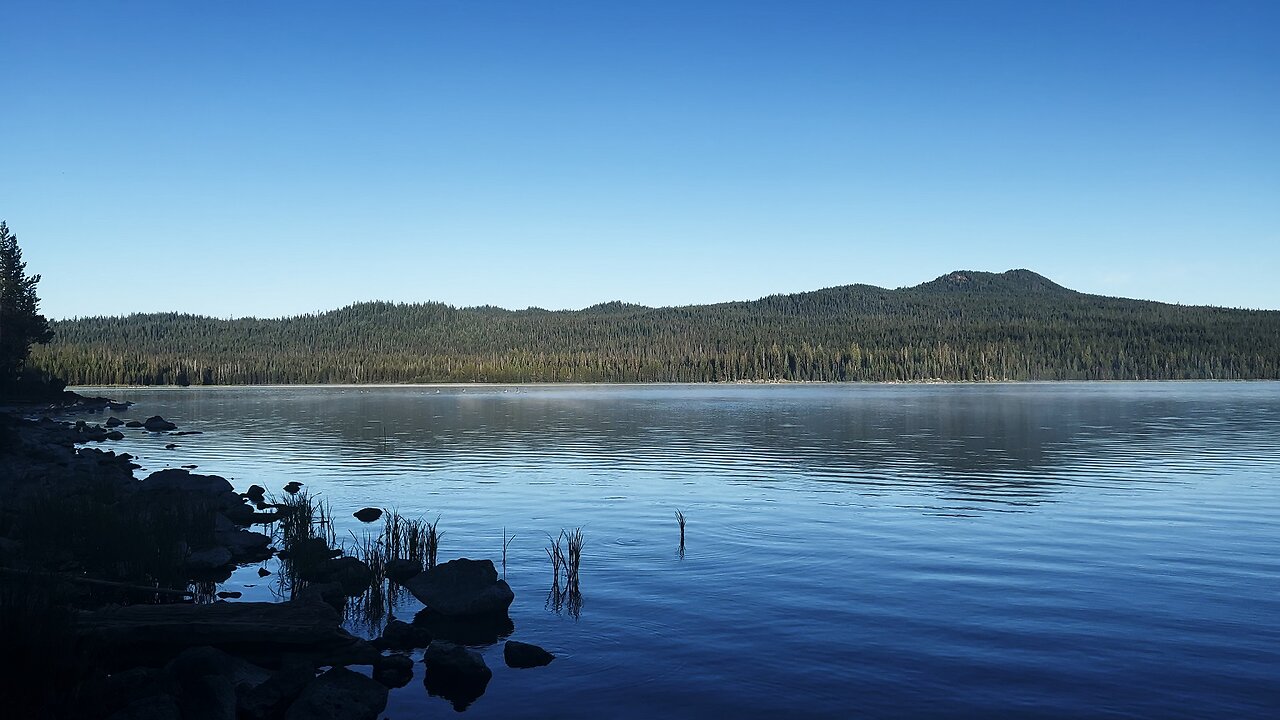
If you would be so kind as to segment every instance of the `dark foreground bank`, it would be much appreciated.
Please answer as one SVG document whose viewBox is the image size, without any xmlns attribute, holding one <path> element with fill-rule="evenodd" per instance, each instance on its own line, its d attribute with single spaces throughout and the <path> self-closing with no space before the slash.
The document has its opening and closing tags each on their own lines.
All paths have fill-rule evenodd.
<svg viewBox="0 0 1280 720">
<path fill-rule="evenodd" d="M 387 513 L 382 536 L 360 548 L 344 551 L 333 536 L 331 509 L 291 483 L 279 498 L 258 485 L 239 493 L 222 477 L 169 468 L 138 479 L 132 457 L 102 448 L 125 431 L 184 434 L 164 418 L 64 423 L 22 416 L 38 409 L 29 406 L 0 412 L 0 631 L 6 639 L 10 670 L 0 676 L 8 718 L 376 718 L 386 706 L 388 691 L 411 681 L 414 661 L 406 652 L 425 647 L 426 689 L 462 710 L 483 693 L 492 673 L 480 655 L 465 645 L 503 641 L 514 629 L 507 610 L 515 596 L 489 560 L 435 563 L 434 527 Z M 427 606 L 410 621 L 387 620 L 381 637 L 367 642 L 342 629 L 344 612 L 355 604 L 368 613 L 386 592 L 410 592 Z M 273 557 L 279 556 L 283 603 L 233 602 L 235 593 L 214 592 L 236 567 Z M 77 395 L 44 410 L 126 414 L 128 405 Z M 538 647 L 509 640 L 503 657 L 512 668 L 545 665 L 552 657 Z"/>
</svg>

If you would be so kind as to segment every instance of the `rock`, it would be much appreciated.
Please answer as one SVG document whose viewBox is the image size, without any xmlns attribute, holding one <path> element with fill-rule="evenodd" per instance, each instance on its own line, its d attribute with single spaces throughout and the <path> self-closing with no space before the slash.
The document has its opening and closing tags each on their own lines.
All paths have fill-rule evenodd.
<svg viewBox="0 0 1280 720">
<path fill-rule="evenodd" d="M 179 705 L 182 711 L 183 720 L 236 720 L 237 701 L 235 687 L 231 679 L 223 675 L 209 674 L 194 679 L 182 685 L 183 691 L 179 698 Z"/>
<path fill-rule="evenodd" d="M 105 434 L 105 439 L 115 441 L 123 440 L 125 436 L 121 432 L 113 430 Z"/>
<path fill-rule="evenodd" d="M 186 559 L 186 568 L 193 570 L 202 571 L 215 570 L 227 566 L 233 562 L 233 557 L 231 551 L 224 547 L 217 546 L 193 552 Z"/>
<path fill-rule="evenodd" d="M 181 685 L 202 675 L 218 675 L 230 678 L 233 686 L 243 685 L 256 686 L 270 678 L 270 672 L 241 658 L 210 646 L 187 647 L 165 666 L 167 670 Z"/>
<path fill-rule="evenodd" d="M 429 631 L 423 626 L 392 619 L 387 623 L 380 638 L 376 641 L 377 645 L 392 650 L 408 650 L 427 647 L 432 641 L 432 637 Z"/>
<path fill-rule="evenodd" d="M 484 693 L 492 674 L 480 653 L 455 644 L 436 640 L 424 652 L 424 664 L 428 667 L 424 683 L 429 694 L 446 698 L 451 702 L 455 710 L 461 712 Z"/>
<path fill-rule="evenodd" d="M 84 639 L 100 648 L 169 650 L 204 645 L 236 648 L 239 653 L 256 647 L 267 648 L 277 654 L 287 651 L 307 652 L 349 644 L 355 639 L 340 627 L 341 616 L 335 609 L 322 603 L 217 602 L 207 605 L 168 604 L 164 605 L 131 605 L 78 614 L 77 630 Z"/>
<path fill-rule="evenodd" d="M 346 595 L 341 584 L 334 582 L 327 583 L 309 583 L 298 592 L 294 598 L 295 601 L 308 602 L 314 602 L 318 601 L 340 610 L 345 604 Z"/>
<path fill-rule="evenodd" d="M 141 421 L 133 420 L 125 423 L 125 427 L 130 428 L 142 428 L 143 424 Z"/>
<path fill-rule="evenodd" d="M 331 669 L 307 685 L 285 715 L 286 720 L 377 720 L 379 714 L 386 706 L 388 690 L 385 686 L 358 673 L 339 667 Z"/>
<path fill-rule="evenodd" d="M 141 481 L 140 489 L 150 491 L 170 491 L 203 493 L 211 495 L 234 494 L 231 484 L 223 477 L 215 475 L 204 475 L 194 474 L 184 469 L 175 468 L 156 471 Z"/>
<path fill-rule="evenodd" d="M 237 599 L 242 597 L 242 593 L 238 591 L 220 591 L 216 593 L 217 597 L 224 599 Z"/>
<path fill-rule="evenodd" d="M 313 666 L 375 665 L 382 657 L 381 652 L 370 642 L 357 638 L 351 642 L 338 647 L 325 650 L 311 655 Z"/>
<path fill-rule="evenodd" d="M 263 720 L 280 717 L 288 707 L 315 678 L 315 673 L 310 667 L 296 664 L 287 666 L 269 677 L 266 681 L 255 687 L 237 687 L 237 707 L 239 716 L 248 720 Z"/>
<path fill-rule="evenodd" d="M 258 577 L 266 577 L 272 574 L 271 572 L 264 567 L 258 569 Z"/>
<path fill-rule="evenodd" d="M 167 450 L 173 450 L 177 448 L 177 445 L 173 443 L 169 443 L 163 447 Z"/>
<path fill-rule="evenodd" d="M 226 547 L 231 553 L 234 559 L 239 562 L 251 562 L 266 559 L 271 553 L 269 546 L 271 538 L 264 534 L 237 528 L 229 531 L 215 531 L 214 540 Z"/>
<path fill-rule="evenodd" d="M 544 666 L 550 663 L 556 657 L 539 646 L 512 640 L 508 640 L 504 646 L 504 659 L 508 667 L 515 668 L 530 668 Z"/>
<path fill-rule="evenodd" d="M 244 494 L 246 498 L 255 501 L 260 501 L 264 499 L 266 490 L 265 488 L 256 484 L 252 484 L 246 491 Z"/>
<path fill-rule="evenodd" d="M 373 575 L 367 564 L 355 557 L 345 556 L 327 560 L 301 574 L 303 579 L 309 582 L 326 583 L 337 583 L 341 585 L 345 594 L 349 596 L 359 595 L 369 588 Z"/>
<path fill-rule="evenodd" d="M 141 698 L 131 703 L 121 710 L 109 716 L 106 720 L 183 720 L 177 701 L 173 696 L 165 694 L 159 694 Z"/>
<path fill-rule="evenodd" d="M 505 615 L 514 598 L 514 594 L 506 582 L 498 577 L 492 561 L 461 558 L 438 565 L 407 580 L 403 584 L 415 597 L 436 612 L 449 616 Z"/>
<path fill-rule="evenodd" d="M 394 581 L 403 584 L 403 582 L 419 574 L 423 571 L 423 566 L 421 562 L 407 559 L 394 559 L 387 562 L 384 569 L 385 576 Z"/>
<path fill-rule="evenodd" d="M 142 427 L 151 432 L 161 432 L 174 430 L 178 427 L 174 423 L 167 421 L 162 417 L 157 415 L 149 418 L 142 423 Z"/>
<path fill-rule="evenodd" d="M 125 411 L 134 404 L 132 401 L 119 402 L 111 401 L 107 401 L 106 407 L 113 411 Z"/>
<path fill-rule="evenodd" d="M 393 654 L 384 657 L 374 665 L 373 679 L 389 688 L 398 688 L 406 685 L 413 679 L 413 660 L 408 656 L 401 654 Z"/>
<path fill-rule="evenodd" d="M 106 427 L 111 428 L 117 427 L 123 425 L 125 422 L 111 415 L 104 423 Z"/>
<path fill-rule="evenodd" d="M 426 631 L 432 638 L 465 645 L 492 645 L 504 639 L 514 631 L 514 624 L 508 615 L 466 616 L 446 616 L 427 608 L 415 614 L 412 624 Z"/>
<path fill-rule="evenodd" d="M 303 484 L 297 481 L 292 481 L 283 486 L 286 493 L 292 494 L 296 494 L 301 488 Z"/>
<path fill-rule="evenodd" d="M 381 509 L 370 507 L 365 507 L 353 513 L 354 517 L 364 523 L 370 523 L 380 519 L 383 514 Z"/>
</svg>

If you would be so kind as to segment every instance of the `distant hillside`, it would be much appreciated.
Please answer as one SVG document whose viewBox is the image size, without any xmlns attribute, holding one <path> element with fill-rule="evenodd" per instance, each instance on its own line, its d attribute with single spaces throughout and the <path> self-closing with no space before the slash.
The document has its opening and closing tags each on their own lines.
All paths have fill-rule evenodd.
<svg viewBox="0 0 1280 720">
<path fill-rule="evenodd" d="M 1026 269 L 998 273 L 956 271 L 916 287 L 891 290 L 861 284 L 712 305 L 652 308 L 611 301 L 578 311 L 457 308 L 441 304 L 361 303 L 330 312 L 282 319 L 221 320 L 182 314 L 154 314 L 89 318 L 55 323 L 56 341 L 35 351 L 33 362 L 75 384 L 216 384 L 398 382 L 488 382 L 845 381 L 1280 378 L 1280 312 L 1182 306 L 1090 295 L 1070 290 Z"/>
</svg>

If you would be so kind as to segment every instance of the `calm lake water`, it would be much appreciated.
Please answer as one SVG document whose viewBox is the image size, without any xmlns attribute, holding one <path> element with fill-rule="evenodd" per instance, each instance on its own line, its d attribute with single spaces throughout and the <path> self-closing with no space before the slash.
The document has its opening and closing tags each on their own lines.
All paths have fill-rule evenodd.
<svg viewBox="0 0 1280 720">
<path fill-rule="evenodd" d="M 485 694 L 465 711 L 472 717 L 1276 717 L 1280 701 L 1280 382 L 912 386 L 665 386 L 109 389 L 98 392 L 139 403 L 124 419 L 160 414 L 201 435 L 176 438 L 133 431 L 115 449 L 135 453 L 148 471 L 188 464 L 228 477 L 240 491 L 255 482 L 275 491 L 294 479 L 331 501 L 346 533 L 364 531 L 350 513 L 369 504 L 441 519 L 441 557 L 501 558 L 503 529 L 513 535 L 505 574 L 515 593 L 513 638 L 542 645 L 559 656 L 549 667 L 514 671 L 503 665 L 501 645 L 480 648 L 495 674 Z M 581 526 L 585 535 L 580 612 L 549 603 L 548 533 Z M 414 683 L 392 692 L 386 718 L 452 714 L 447 701 L 427 695 L 420 663 Z M 243 568 L 225 586 L 253 599 L 272 599 L 272 584 Z M 678 554 L 677 507 L 688 517 L 686 552 Z M 410 596 L 395 612 L 406 620 L 420 607 Z M 367 635 L 370 629 L 354 618 L 350 629 Z"/>
</svg>

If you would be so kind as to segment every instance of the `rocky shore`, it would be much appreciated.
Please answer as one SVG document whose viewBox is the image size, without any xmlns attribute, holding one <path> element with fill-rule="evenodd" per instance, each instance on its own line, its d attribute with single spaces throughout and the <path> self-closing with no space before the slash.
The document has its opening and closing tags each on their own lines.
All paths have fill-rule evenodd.
<svg viewBox="0 0 1280 720">
<path fill-rule="evenodd" d="M 386 537 L 361 549 L 343 549 L 334 539 L 330 510 L 316 505 L 296 482 L 279 500 L 256 484 L 239 492 L 223 477 L 169 468 L 136 479 L 133 457 L 106 449 L 126 431 L 184 434 L 165 418 L 63 422 L 31 418 L 33 407 L 0 411 L 0 631 L 21 667 L 2 676 L 9 717 L 159 719 L 380 718 L 391 689 L 406 686 L 414 677 L 415 657 L 422 658 L 425 690 L 462 710 L 483 694 L 493 674 L 476 648 L 503 642 L 515 629 L 507 611 L 515 595 L 489 560 L 458 559 L 436 564 L 433 548 L 425 558 L 417 540 L 401 544 L 399 518 L 385 517 Z M 344 613 L 355 603 L 367 609 L 389 592 L 409 592 L 425 605 L 409 622 L 387 618 L 375 640 L 364 640 L 343 629 Z M 282 602 L 227 602 L 239 593 L 213 591 L 236 567 L 278 557 Z M 535 645 L 507 640 L 503 659 L 513 669 L 544 666 L 555 657 Z M 128 403 L 78 397 L 52 410 L 128 414 Z M 356 511 L 371 522 L 383 516 L 375 507 Z"/>
</svg>

